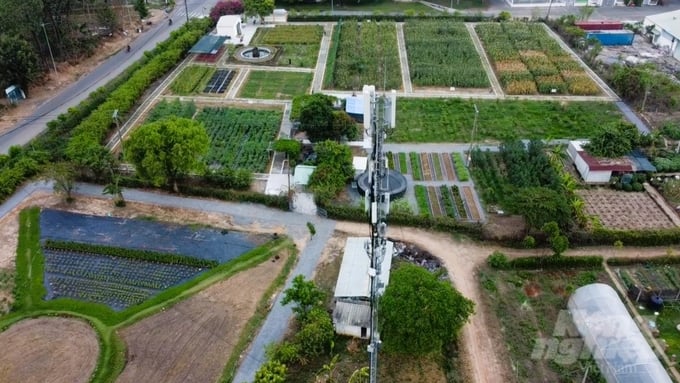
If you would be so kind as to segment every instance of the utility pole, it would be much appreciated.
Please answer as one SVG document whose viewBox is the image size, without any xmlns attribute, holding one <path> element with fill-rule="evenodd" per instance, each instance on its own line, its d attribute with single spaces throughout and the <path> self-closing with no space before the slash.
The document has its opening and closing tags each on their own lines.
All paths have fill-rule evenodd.
<svg viewBox="0 0 680 383">
<path fill-rule="evenodd" d="M 117 133 L 121 149 L 121 159 L 122 157 L 124 152 L 123 143 L 123 139 L 121 130 L 120 125 L 118 113 L 118 109 L 115 109 L 112 115 L 112 118 L 117 128 Z"/>
<path fill-rule="evenodd" d="M 186 18 L 187 23 L 189 22 L 189 18 L 188 5 L 188 0 L 185 0 L 184 2 L 185 6 Z"/>
<path fill-rule="evenodd" d="M 468 167 L 470 166 L 471 156 L 472 151 L 475 137 L 477 129 L 477 124 L 479 112 L 476 104 L 473 104 L 475 111 L 475 113 L 473 125 L 471 133 L 470 145 L 469 147 L 466 164 Z"/>
<path fill-rule="evenodd" d="M 387 226 L 386 219 L 389 212 L 389 188 L 384 187 L 388 181 L 387 174 L 388 167 L 386 157 L 383 152 L 383 145 L 388 125 L 385 119 L 386 111 L 391 110 L 391 101 L 386 97 L 376 98 L 375 93 L 371 93 L 371 124 L 370 133 L 372 137 L 372 150 L 369 160 L 369 182 L 370 188 L 366 191 L 367 209 L 368 209 L 371 238 L 366 247 L 367 254 L 370 258 L 369 276 L 371 281 L 370 286 L 370 303 L 371 309 L 369 355 L 369 383 L 377 383 L 378 355 L 381 342 L 378 331 L 378 304 L 380 284 L 381 264 L 386 256 L 392 256 L 386 254 L 386 234 Z"/>
<path fill-rule="evenodd" d="M 550 16 L 551 9 L 553 2 L 553 0 L 550 0 L 548 10 L 546 16 L 546 23 L 549 19 L 549 15 Z"/>
<path fill-rule="evenodd" d="M 49 41 L 48 36 L 46 32 L 45 25 L 45 23 L 41 23 L 42 29 L 43 29 L 47 44 L 48 49 L 53 66 L 55 74 L 59 73 L 58 72 L 57 69 L 53 55 Z"/>
</svg>

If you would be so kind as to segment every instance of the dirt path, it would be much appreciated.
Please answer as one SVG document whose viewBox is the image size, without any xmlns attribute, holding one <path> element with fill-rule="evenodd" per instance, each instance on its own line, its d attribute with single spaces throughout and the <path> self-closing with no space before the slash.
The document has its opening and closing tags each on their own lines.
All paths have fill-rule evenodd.
<svg viewBox="0 0 680 383">
<path fill-rule="evenodd" d="M 27 383 L 36 382 L 69 383 L 88 382 L 95 367 L 99 353 L 98 337 L 94 330 L 86 323 L 77 319 L 44 317 L 42 318 L 25 320 L 13 325 L 0 335 L 0 383 L 13 383 L 18 382 Z"/>
<path fill-rule="evenodd" d="M 400 227 L 389 227 L 388 236 L 395 239 L 413 243 L 441 259 L 449 272 L 456 287 L 462 294 L 475 302 L 481 302 L 481 295 L 476 278 L 477 268 L 495 248 L 480 245 L 470 241 L 458 241 L 443 233 L 433 233 L 417 229 Z M 499 346 L 488 333 L 487 323 L 489 314 L 483 305 L 476 303 L 475 312 L 469 324 L 464 327 L 462 334 L 462 340 L 467 368 L 465 381 L 474 382 L 494 382 L 503 383 L 511 380 L 508 365 L 497 353 Z M 336 230 L 343 231 L 354 234 L 365 234 L 367 225 L 345 222 L 338 222 Z"/>
</svg>

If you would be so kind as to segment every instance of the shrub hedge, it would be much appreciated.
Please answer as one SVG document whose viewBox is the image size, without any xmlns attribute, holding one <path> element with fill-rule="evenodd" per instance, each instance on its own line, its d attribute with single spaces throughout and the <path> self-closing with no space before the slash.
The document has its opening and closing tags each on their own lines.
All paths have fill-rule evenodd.
<svg viewBox="0 0 680 383">
<path fill-rule="evenodd" d="M 178 254 L 164 253 L 148 250 L 123 248 L 67 241 L 58 241 L 49 239 L 44 242 L 43 246 L 48 249 L 73 251 L 83 253 L 90 253 L 152 262 L 210 268 L 217 266 L 220 263 L 214 260 L 196 258 Z"/>
<path fill-rule="evenodd" d="M 680 264 L 680 257 L 676 256 L 664 256 L 660 257 L 620 257 L 610 258 L 606 261 L 608 265 L 613 266 L 624 266 L 637 264 L 641 264 L 659 266 L 676 264 Z"/>
<path fill-rule="evenodd" d="M 286 211 L 289 210 L 288 200 L 286 196 L 278 196 L 268 195 L 260 193 L 248 191 L 239 191 L 227 189 L 220 189 L 197 186 L 181 185 L 178 186 L 180 193 L 192 196 L 213 198 L 228 201 L 247 202 L 261 204 L 270 207 Z"/>
<path fill-rule="evenodd" d="M 288 14 L 288 22 L 335 22 L 345 20 L 351 20 L 364 21 L 368 20 L 377 22 L 382 21 L 388 21 L 403 22 L 407 20 L 450 20 L 464 22 L 496 21 L 493 16 L 485 16 L 481 14 L 465 14 L 455 13 L 451 15 L 440 14 L 434 15 L 417 15 L 393 14 L 379 14 L 353 15 L 349 18 L 342 15 L 318 14 L 305 13 L 301 14 Z"/>
<path fill-rule="evenodd" d="M 493 268 L 500 269 L 553 269 L 576 268 L 590 268 L 603 269 L 603 258 L 600 256 L 545 256 L 521 257 L 510 260 L 503 253 L 496 251 L 487 258 L 487 264 Z"/>
<path fill-rule="evenodd" d="M 581 246 L 610 245 L 617 241 L 621 241 L 625 246 L 663 246 L 674 245 L 680 243 L 680 228 L 652 230 L 612 230 L 601 228 L 586 232 L 580 231 L 569 233 L 570 244 Z"/>
</svg>

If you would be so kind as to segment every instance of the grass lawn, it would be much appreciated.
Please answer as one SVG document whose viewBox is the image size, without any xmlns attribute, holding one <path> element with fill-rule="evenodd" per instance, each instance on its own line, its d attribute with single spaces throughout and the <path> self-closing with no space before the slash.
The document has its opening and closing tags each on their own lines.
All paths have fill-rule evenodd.
<svg viewBox="0 0 680 383">
<path fill-rule="evenodd" d="M 323 27 L 315 25 L 280 25 L 273 28 L 258 28 L 251 44 L 272 45 L 276 46 L 280 51 L 275 60 L 274 65 L 284 66 L 313 68 L 317 63 L 319 48 L 323 32 Z"/>
<path fill-rule="evenodd" d="M 388 141 L 395 142 L 469 142 L 475 114 L 473 104 L 477 104 L 479 111 L 476 141 L 499 141 L 518 138 L 524 139 L 567 138 L 588 138 L 604 124 L 622 119 L 621 114 L 613 103 L 595 102 L 559 102 L 537 101 L 438 99 L 410 99 L 400 98 L 397 103 L 396 128 L 388 134 Z"/>
<path fill-rule="evenodd" d="M 245 98 L 272 99 L 292 99 L 294 96 L 307 93 L 310 87 L 313 76 L 313 73 L 285 72 L 263 71 L 251 71 L 247 80 L 241 91 L 239 96 Z"/>
<path fill-rule="evenodd" d="M 594 282 L 611 283 L 605 271 L 588 269 L 557 271 L 532 271 L 522 270 L 502 271 L 485 268 L 478 274 L 484 297 L 483 302 L 496 317 L 489 320 L 500 322 L 496 324 L 487 323 L 487 326 L 496 325 L 500 330 L 504 344 L 497 347 L 506 351 L 517 381 L 530 383 L 547 382 L 582 382 L 586 366 L 590 366 L 588 376 L 585 382 L 600 382 L 596 364 L 591 360 L 580 359 L 578 355 L 570 360 L 570 353 L 576 349 L 560 348 L 555 356 L 547 356 L 544 348 L 534 356 L 536 343 L 541 339 L 561 341 L 568 338 L 573 343 L 573 334 L 566 333 L 568 337 L 556 336 L 556 324 L 571 317 L 566 312 L 568 299 L 576 288 Z M 581 353 L 580 342 L 576 341 L 578 348 L 575 355 Z"/>
<path fill-rule="evenodd" d="M 427 14 L 439 14 L 439 11 L 416 2 L 396 2 L 392 1 L 372 2 L 362 2 L 358 4 L 347 5 L 338 0 L 333 0 L 333 11 L 350 11 L 377 12 L 385 14 L 392 13 L 401 13 L 413 11 L 416 14 L 424 13 Z M 297 4 L 291 5 L 287 3 L 280 3 L 276 5 L 288 9 L 291 14 L 298 12 L 304 12 L 317 11 L 321 13 L 330 13 L 331 9 L 331 1 L 325 1 L 320 3 L 302 4 Z M 461 0 L 461 2 L 466 1 L 473 1 L 471 0 Z"/>
</svg>

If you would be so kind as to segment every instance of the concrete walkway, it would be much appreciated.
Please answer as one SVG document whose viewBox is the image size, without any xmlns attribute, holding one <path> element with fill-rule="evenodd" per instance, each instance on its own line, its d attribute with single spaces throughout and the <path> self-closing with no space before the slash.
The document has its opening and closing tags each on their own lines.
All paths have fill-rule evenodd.
<svg viewBox="0 0 680 383">
<path fill-rule="evenodd" d="M 404 92 L 408 94 L 413 92 L 413 88 L 410 76 L 410 70 L 408 61 L 407 56 L 406 45 L 404 35 L 403 27 L 404 23 L 402 22 L 400 23 L 395 23 L 396 28 L 398 51 L 401 68 L 401 72 L 403 87 Z"/>
<path fill-rule="evenodd" d="M 320 45 L 317 62 L 312 83 L 311 93 L 315 93 L 321 91 L 325 75 L 326 65 L 327 60 L 333 33 L 334 23 L 324 23 L 323 26 L 324 30 L 324 34 Z"/>
<path fill-rule="evenodd" d="M 130 189 L 124 189 L 124 196 L 127 201 L 145 203 L 168 207 L 223 214 L 231 219 L 234 225 L 245 226 L 257 223 L 262 228 L 274 230 L 281 227 L 285 228 L 286 234 L 298 242 L 305 242 L 310 236 L 306 222 L 311 222 L 315 227 L 316 233 L 301 251 L 298 262 L 287 281 L 285 287 L 289 287 L 294 276 L 302 274 L 308 279 L 312 277 L 320 256 L 335 227 L 335 221 L 314 216 L 282 211 L 248 203 L 237 203 L 195 198 L 187 198 L 174 195 Z M 241 365 L 233 382 L 252 382 L 256 371 L 265 360 L 265 348 L 268 344 L 281 340 L 285 333 L 292 315 L 290 306 L 281 306 L 282 294 L 279 294 L 263 326 L 253 341 L 249 350 L 242 356 Z M 21 188 L 0 206 L 0 218 L 13 210 L 25 199 L 37 192 L 52 192 L 52 182 L 32 182 Z M 79 183 L 76 189 L 75 196 L 81 195 L 102 198 L 102 186 L 98 185 Z"/>
<path fill-rule="evenodd" d="M 474 46 L 480 58 L 488 79 L 491 85 L 493 91 L 495 95 L 501 98 L 505 96 L 502 88 L 496 76 L 489 59 L 487 54 L 482 45 L 481 41 L 474 28 L 475 24 L 469 23 L 465 23 L 466 28 L 470 36 Z"/>
</svg>

